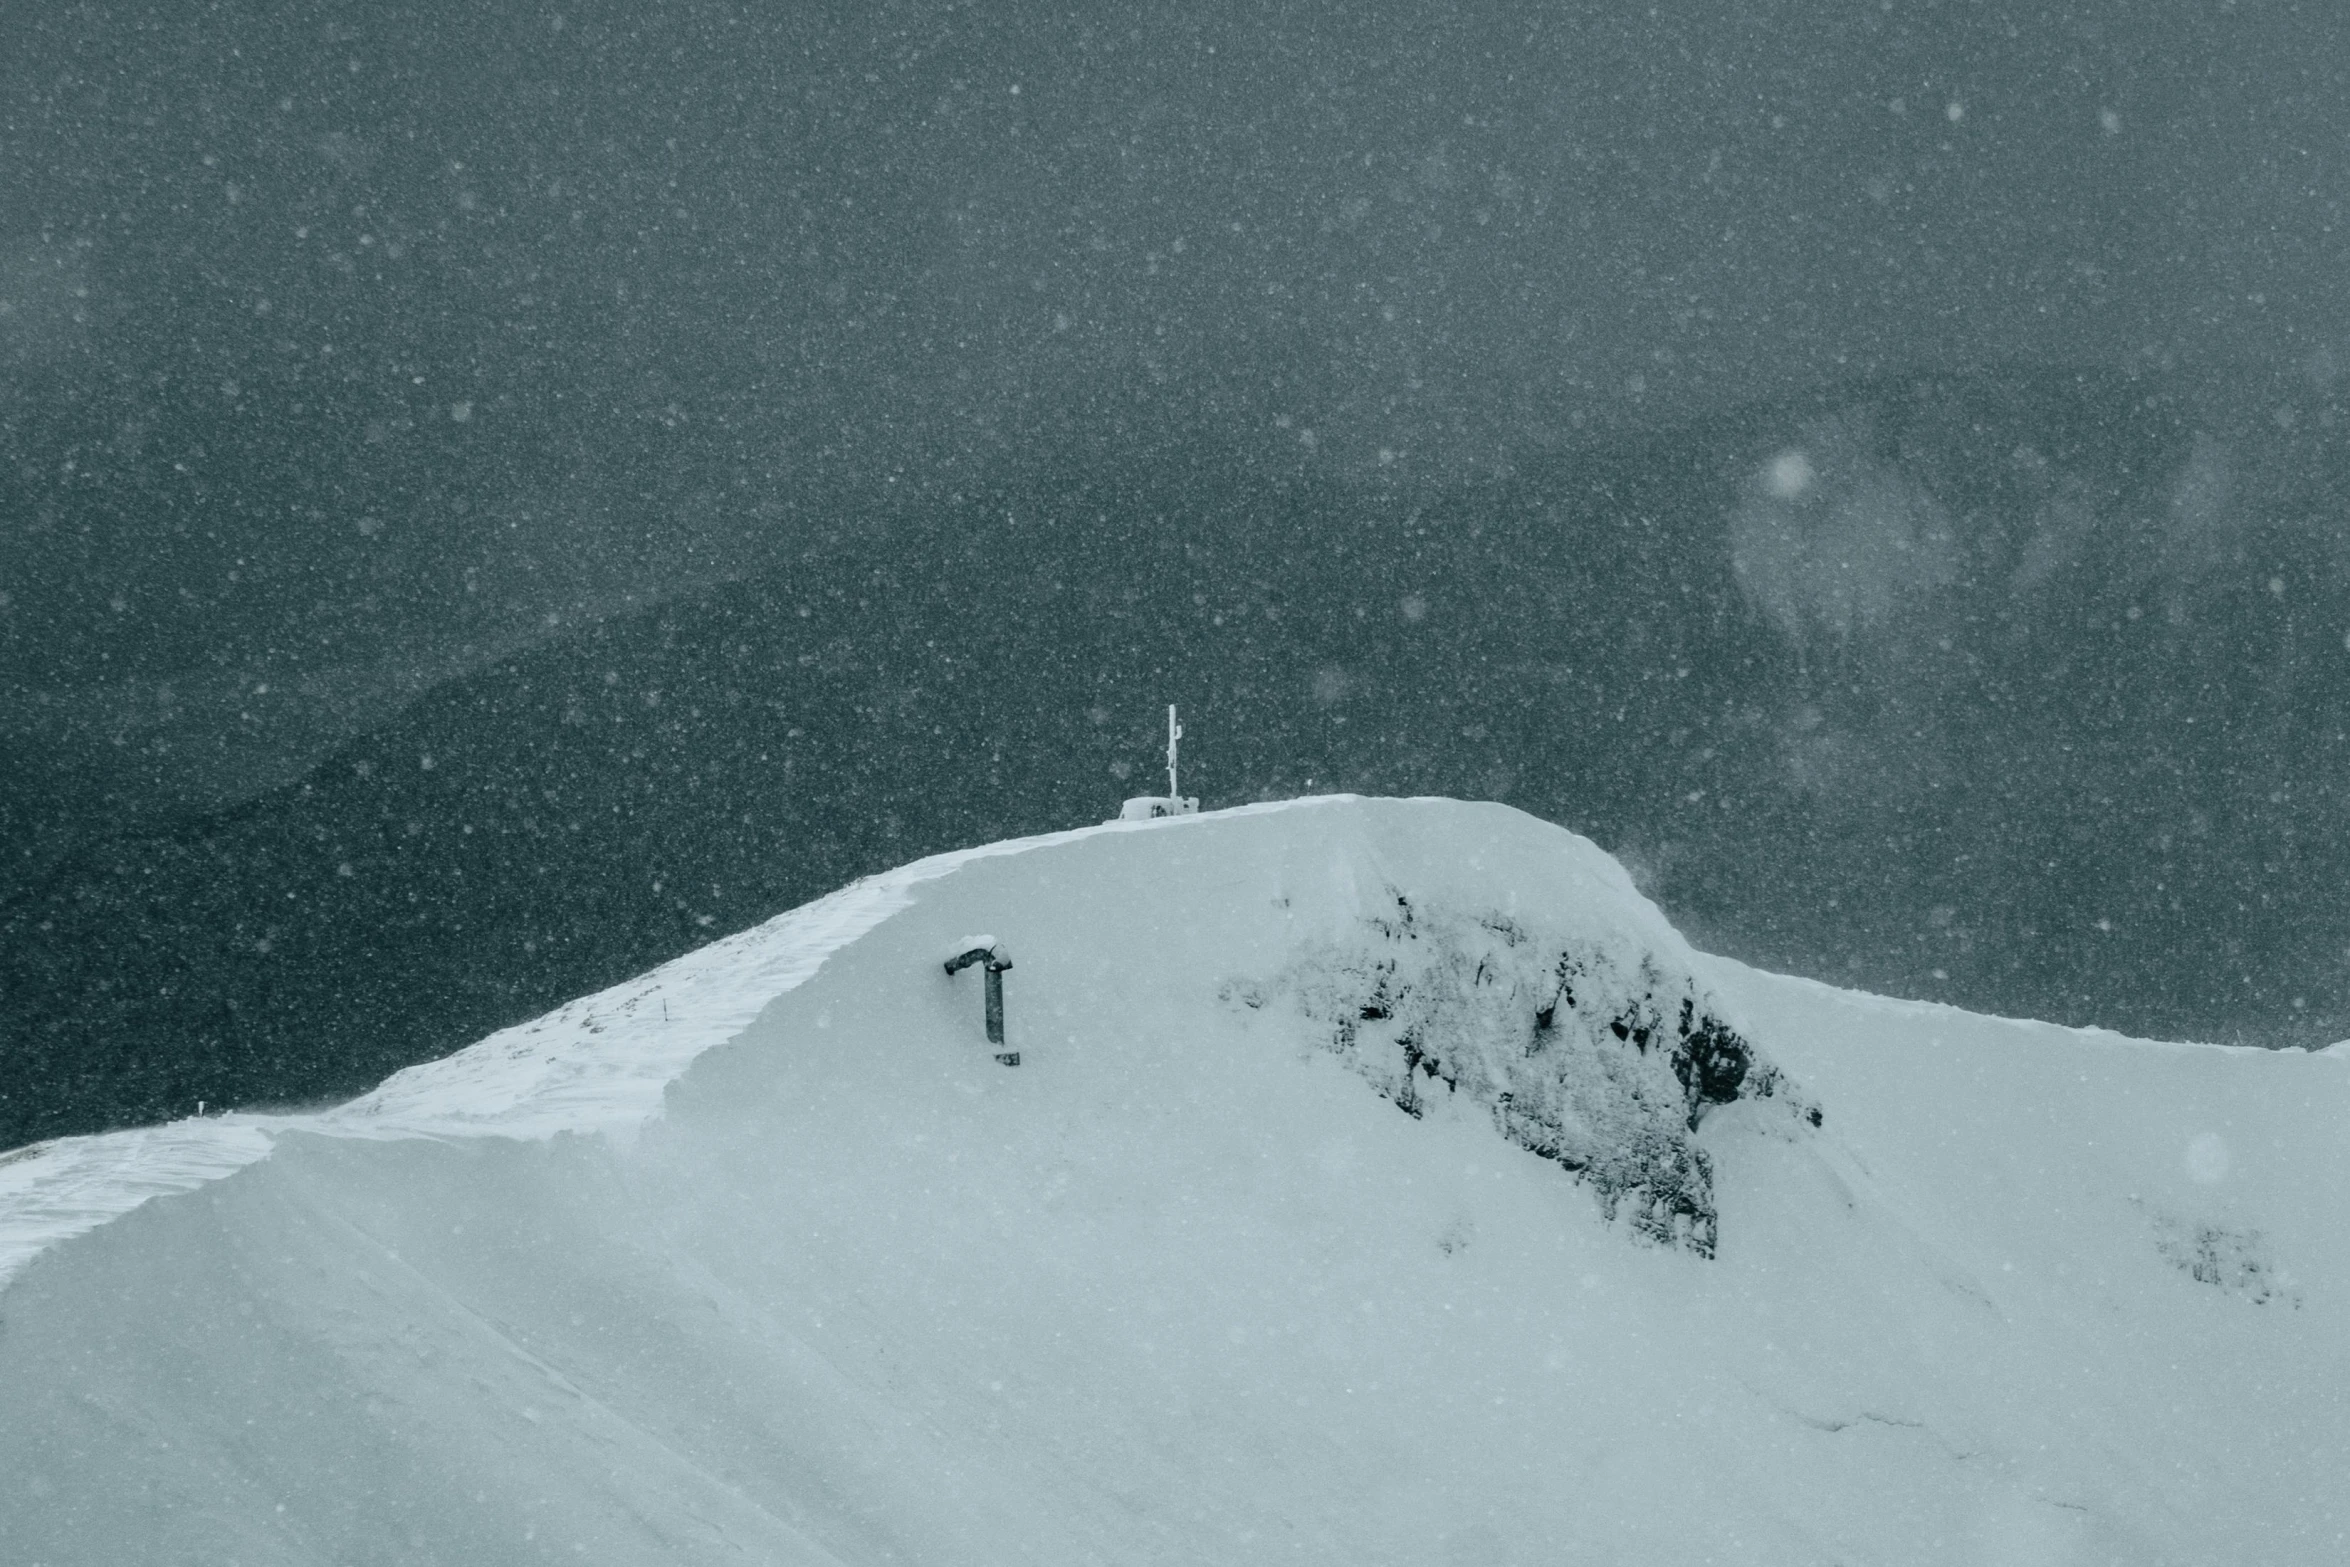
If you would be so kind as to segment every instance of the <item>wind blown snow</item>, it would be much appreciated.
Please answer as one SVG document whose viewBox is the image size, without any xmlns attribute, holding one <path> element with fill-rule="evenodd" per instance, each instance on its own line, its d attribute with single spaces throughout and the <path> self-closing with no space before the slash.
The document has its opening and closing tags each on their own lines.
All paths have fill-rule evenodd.
<svg viewBox="0 0 2350 1567">
<path fill-rule="evenodd" d="M 1089 829 L 933 859 L 866 882 L 310 1116 L 229 1116 L 18 1151 L 0 1179 L 0 1538 L 22 1562 L 1468 1562 L 2336 1563 L 2350 1557 L 2340 1475 L 2350 1454 L 2350 1059 L 2148 1043 L 1834 991 L 1695 953 L 1592 844 L 1500 806 L 1337 798 Z M 1009 942 L 1006 1068 L 939 956 L 974 929 Z"/>
</svg>

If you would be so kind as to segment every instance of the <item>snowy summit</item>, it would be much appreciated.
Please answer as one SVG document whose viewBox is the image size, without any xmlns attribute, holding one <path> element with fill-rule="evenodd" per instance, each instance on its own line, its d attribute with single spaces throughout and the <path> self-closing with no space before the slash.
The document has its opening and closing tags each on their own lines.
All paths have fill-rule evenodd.
<svg viewBox="0 0 2350 1567">
<path fill-rule="evenodd" d="M 1342 797 L 1134 821 L 948 855 L 870 880 L 313 1115 L 220 1117 L 19 1150 L 0 1169 L 0 1558 L 38 1564 L 409 1562 L 2339 1563 L 2350 1558 L 2349 1051 L 2310 1055 L 2157 1044 L 1837 991 L 1697 954 L 1590 842 L 1502 806 Z"/>
</svg>

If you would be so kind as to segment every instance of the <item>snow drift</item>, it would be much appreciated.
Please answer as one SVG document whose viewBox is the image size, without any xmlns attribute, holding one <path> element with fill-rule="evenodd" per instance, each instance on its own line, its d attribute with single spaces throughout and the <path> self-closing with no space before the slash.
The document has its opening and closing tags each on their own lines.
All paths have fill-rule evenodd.
<svg viewBox="0 0 2350 1567">
<path fill-rule="evenodd" d="M 0 1173 L 0 1531 L 10 1562 L 1652 1562 L 2340 1562 L 2350 1550 L 2340 1477 L 2350 1452 L 2350 1059 L 2150 1044 L 1838 992 L 1696 955 L 1588 842 L 1499 806 L 1337 799 L 1108 827 L 948 856 L 872 880 L 311 1117 L 232 1117 L 21 1151 Z M 973 929 L 1002 939 L 1011 1069 L 983 1039 L 977 984 L 943 975 L 938 955 Z"/>
</svg>

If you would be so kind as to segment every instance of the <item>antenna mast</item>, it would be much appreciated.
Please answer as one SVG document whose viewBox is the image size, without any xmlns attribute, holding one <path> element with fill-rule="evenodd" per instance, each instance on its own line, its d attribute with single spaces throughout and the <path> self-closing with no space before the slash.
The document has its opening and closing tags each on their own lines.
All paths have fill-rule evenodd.
<svg viewBox="0 0 2350 1567">
<path fill-rule="evenodd" d="M 1194 814 L 1198 811 L 1198 801 L 1180 796 L 1179 744 L 1183 731 L 1175 704 L 1169 704 L 1167 711 L 1167 738 L 1166 761 L 1168 793 L 1165 797 L 1141 796 L 1125 800 L 1117 820 L 1142 821 Z"/>
<path fill-rule="evenodd" d="M 1182 798 L 1178 784 L 1178 760 L 1179 742 L 1183 732 L 1178 721 L 1176 705 L 1171 703 L 1168 708 L 1168 733 L 1167 762 L 1170 800 L 1179 802 Z"/>
</svg>

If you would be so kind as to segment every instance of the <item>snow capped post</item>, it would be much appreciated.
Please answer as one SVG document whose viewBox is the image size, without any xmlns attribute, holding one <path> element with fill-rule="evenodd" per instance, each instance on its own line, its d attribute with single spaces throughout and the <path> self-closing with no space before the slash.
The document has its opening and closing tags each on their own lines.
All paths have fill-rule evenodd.
<svg viewBox="0 0 2350 1567">
<path fill-rule="evenodd" d="M 1018 1066 L 1019 1052 L 1002 1048 L 1005 1044 L 1002 973 L 1013 965 L 1006 948 L 993 935 L 974 935 L 962 938 L 944 964 L 945 972 L 950 978 L 967 966 L 982 965 L 984 969 L 984 1015 L 986 1039 L 998 1048 L 995 1059 L 1005 1066 Z"/>
<path fill-rule="evenodd" d="M 1179 744 L 1182 733 L 1175 704 L 1168 704 L 1168 740 L 1166 753 L 1169 793 L 1166 797 L 1135 797 L 1124 802 L 1118 820 L 1143 820 L 1197 813 L 1199 806 L 1197 797 L 1187 798 L 1180 795 L 1178 770 Z"/>
</svg>

